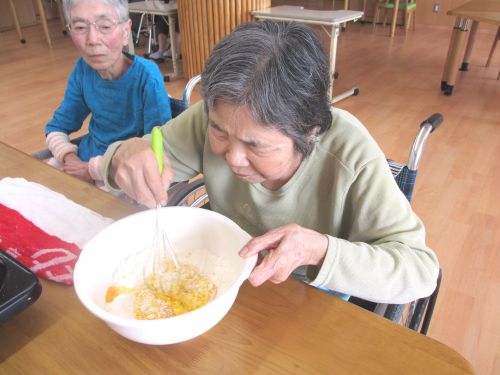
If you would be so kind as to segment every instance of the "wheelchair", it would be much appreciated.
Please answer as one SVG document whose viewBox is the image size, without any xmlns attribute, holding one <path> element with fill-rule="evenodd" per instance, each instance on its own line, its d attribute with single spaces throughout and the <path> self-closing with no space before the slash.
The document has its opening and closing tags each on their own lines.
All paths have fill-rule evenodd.
<svg viewBox="0 0 500 375">
<path fill-rule="evenodd" d="M 384 304 L 367 301 L 351 296 L 348 301 L 422 334 L 427 334 L 439 291 L 441 280 L 441 270 L 440 270 L 435 290 L 430 296 L 416 300 L 406 304 Z M 410 203 L 411 202 L 419 165 L 427 138 L 443 122 L 443 115 L 436 113 L 421 123 L 406 164 L 398 163 L 392 160 L 387 160 L 389 168 L 399 187 Z M 169 197 L 168 206 L 186 206 L 210 209 L 209 199 L 203 180 L 201 176 L 188 182 L 176 184 L 169 191 Z"/>
</svg>

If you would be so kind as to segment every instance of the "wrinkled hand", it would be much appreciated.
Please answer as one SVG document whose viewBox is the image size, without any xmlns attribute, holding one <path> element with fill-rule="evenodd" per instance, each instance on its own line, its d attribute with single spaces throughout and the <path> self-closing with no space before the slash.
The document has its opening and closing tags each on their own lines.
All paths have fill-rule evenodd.
<svg viewBox="0 0 500 375">
<path fill-rule="evenodd" d="M 150 208 L 154 208 L 157 204 L 166 205 L 168 197 L 167 190 L 172 180 L 173 176 L 168 160 L 164 154 L 163 160 L 164 166 L 162 175 L 160 177 L 158 164 L 152 151 L 150 141 L 139 138 L 131 138 L 123 143 L 117 150 L 112 158 L 110 172 L 110 179 L 124 192 L 132 199 Z"/>
<path fill-rule="evenodd" d="M 74 153 L 70 153 L 64 156 L 64 161 L 63 170 L 67 173 L 76 177 L 86 182 L 92 183 L 94 181 L 90 175 L 88 168 L 88 163 L 83 161 Z"/>
<path fill-rule="evenodd" d="M 326 236 L 315 231 L 300 226 L 296 224 L 290 224 L 276 228 L 261 236 L 254 238 L 247 243 L 239 253 L 244 258 L 259 253 L 264 250 L 270 251 L 253 270 L 248 279 L 253 286 L 259 286 L 268 280 L 274 283 L 280 283 L 286 280 L 293 271 L 298 267 L 302 265 L 320 265 L 325 257 L 328 245 L 328 240 Z"/>
</svg>

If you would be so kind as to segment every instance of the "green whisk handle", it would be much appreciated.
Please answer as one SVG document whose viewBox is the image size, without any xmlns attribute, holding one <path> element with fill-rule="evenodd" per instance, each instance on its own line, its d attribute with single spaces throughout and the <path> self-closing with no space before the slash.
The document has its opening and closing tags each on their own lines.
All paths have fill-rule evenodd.
<svg viewBox="0 0 500 375">
<path fill-rule="evenodd" d="M 160 129 L 161 128 L 157 126 L 153 128 L 151 133 L 152 137 L 152 141 L 151 146 L 158 164 L 159 168 L 160 175 L 162 174 L 163 170 L 163 141 L 162 134 Z"/>
</svg>

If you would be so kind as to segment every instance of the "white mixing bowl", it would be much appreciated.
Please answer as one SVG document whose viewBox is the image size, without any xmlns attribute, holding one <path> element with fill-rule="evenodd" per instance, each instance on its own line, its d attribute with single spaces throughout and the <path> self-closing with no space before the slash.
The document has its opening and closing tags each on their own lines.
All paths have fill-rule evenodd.
<svg viewBox="0 0 500 375">
<path fill-rule="evenodd" d="M 251 237 L 231 220 L 215 212 L 199 208 L 179 207 L 165 207 L 160 210 L 161 224 L 166 231 L 178 257 L 182 259 L 183 255 L 198 251 L 210 251 L 212 259 L 220 259 L 224 268 L 222 280 L 226 276 L 223 289 L 219 287 L 216 298 L 203 307 L 181 315 L 159 320 L 138 320 L 121 317 L 106 311 L 105 295 L 107 289 L 112 283 L 113 272 L 127 255 L 138 252 L 151 242 L 156 218 L 156 210 L 149 210 L 129 216 L 115 222 L 96 235 L 83 249 L 74 270 L 74 286 L 79 299 L 90 312 L 107 323 L 114 331 L 131 340 L 142 343 L 160 345 L 178 343 L 195 337 L 202 334 L 218 323 L 230 309 L 236 298 L 239 288 L 249 275 L 255 265 L 257 257 L 242 259 L 237 253 Z"/>
</svg>

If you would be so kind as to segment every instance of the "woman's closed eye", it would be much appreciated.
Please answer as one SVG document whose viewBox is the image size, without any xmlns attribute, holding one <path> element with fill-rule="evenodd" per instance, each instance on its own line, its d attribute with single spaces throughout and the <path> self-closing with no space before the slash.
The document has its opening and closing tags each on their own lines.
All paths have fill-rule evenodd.
<svg viewBox="0 0 500 375">
<path fill-rule="evenodd" d="M 218 140 L 225 140 L 229 137 L 228 136 L 227 132 L 222 129 L 217 125 L 213 123 L 211 123 L 210 126 L 213 136 Z"/>
</svg>

